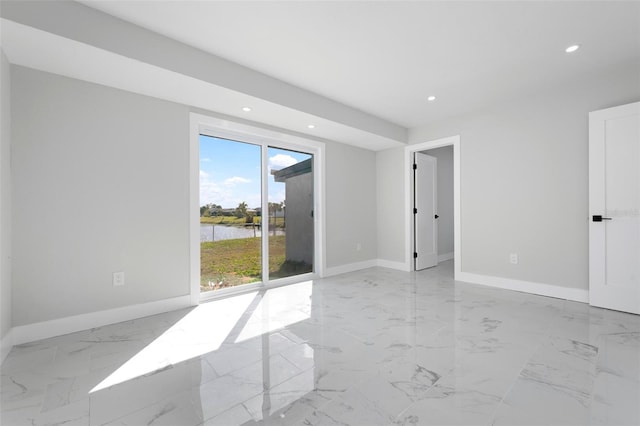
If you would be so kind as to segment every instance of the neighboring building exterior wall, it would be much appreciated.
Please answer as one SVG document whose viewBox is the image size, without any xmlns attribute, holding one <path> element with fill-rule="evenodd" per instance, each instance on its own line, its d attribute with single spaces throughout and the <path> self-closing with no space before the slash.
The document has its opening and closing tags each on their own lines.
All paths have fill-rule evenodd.
<svg viewBox="0 0 640 426">
<path fill-rule="evenodd" d="M 313 266 L 314 231 L 313 208 L 313 174 L 311 172 L 291 177 L 286 180 L 286 199 L 285 218 L 286 240 L 286 260 L 303 262 Z"/>
</svg>

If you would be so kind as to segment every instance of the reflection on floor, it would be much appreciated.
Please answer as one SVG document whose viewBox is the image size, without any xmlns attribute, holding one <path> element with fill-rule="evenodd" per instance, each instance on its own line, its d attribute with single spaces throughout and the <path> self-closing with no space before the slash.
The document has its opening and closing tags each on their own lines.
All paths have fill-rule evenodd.
<svg viewBox="0 0 640 426">
<path fill-rule="evenodd" d="M 207 303 L 197 308 L 173 312 L 15 347 L 2 365 L 1 424 L 6 425 L 58 424 L 73 425 L 251 425 L 255 424 L 312 425 L 439 425 L 640 424 L 640 316 L 593 308 L 584 304 L 453 282 L 451 261 L 438 267 L 412 274 L 377 268 Z"/>
</svg>

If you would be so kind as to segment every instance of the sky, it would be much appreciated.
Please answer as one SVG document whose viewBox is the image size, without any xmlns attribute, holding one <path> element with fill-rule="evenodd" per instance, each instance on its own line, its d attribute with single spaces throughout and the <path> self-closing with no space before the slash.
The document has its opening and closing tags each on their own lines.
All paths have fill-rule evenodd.
<svg viewBox="0 0 640 426">
<path fill-rule="evenodd" d="M 240 202 L 246 202 L 249 208 L 260 207 L 261 203 L 261 146 L 200 135 L 200 206 L 211 203 L 220 205 L 224 208 L 236 208 Z M 311 155 L 298 152 L 268 147 L 268 186 L 269 202 L 280 202 L 285 200 L 285 184 L 274 181 L 271 170 L 278 170 L 287 167 L 311 157 Z"/>
</svg>

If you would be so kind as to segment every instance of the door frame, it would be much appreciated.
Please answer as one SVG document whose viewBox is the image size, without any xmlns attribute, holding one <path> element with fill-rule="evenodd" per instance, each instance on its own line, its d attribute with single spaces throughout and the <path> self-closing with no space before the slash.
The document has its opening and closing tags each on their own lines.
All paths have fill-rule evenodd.
<svg viewBox="0 0 640 426">
<path fill-rule="evenodd" d="M 415 271 L 415 265 L 413 261 L 413 237 L 414 233 L 413 216 L 413 194 L 414 190 L 413 179 L 413 153 L 448 146 L 453 146 L 453 172 L 454 202 L 454 280 L 459 278 L 461 271 L 461 259 L 462 247 L 461 243 L 460 184 L 461 169 L 460 154 L 460 135 L 456 135 L 416 144 L 405 147 L 404 158 L 405 216 L 405 269 L 408 271 Z"/>
<path fill-rule="evenodd" d="M 196 113 L 190 113 L 189 180 L 189 227 L 190 291 L 191 305 L 197 305 L 203 301 L 264 288 L 271 288 L 317 278 L 324 276 L 326 265 L 325 222 L 325 189 L 324 185 L 325 157 L 325 143 L 259 127 Z M 266 153 L 269 146 L 311 153 L 314 159 L 313 177 L 314 201 L 314 272 L 282 278 L 270 281 L 268 275 L 263 277 L 262 282 L 200 294 L 200 266 L 199 169 L 200 159 L 199 138 L 201 134 L 254 144 L 261 146 L 262 160 L 261 158 L 262 169 L 266 170 L 268 160 Z M 268 270 L 268 238 L 262 238 L 262 271 Z M 268 181 L 262 178 L 262 212 L 268 211 Z"/>
</svg>

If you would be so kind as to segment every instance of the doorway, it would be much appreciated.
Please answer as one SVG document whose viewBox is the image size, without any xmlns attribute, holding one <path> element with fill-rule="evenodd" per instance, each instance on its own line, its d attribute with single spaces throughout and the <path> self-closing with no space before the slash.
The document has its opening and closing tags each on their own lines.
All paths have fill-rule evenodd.
<svg viewBox="0 0 640 426">
<path fill-rule="evenodd" d="M 447 201 L 441 201 L 442 206 L 438 206 L 436 201 L 437 210 L 428 218 L 437 225 L 436 231 L 426 236 L 433 239 L 427 241 L 425 245 L 429 247 L 438 247 L 436 252 L 429 256 L 437 262 L 454 259 L 454 278 L 459 276 L 461 269 L 461 228 L 460 205 L 460 136 L 455 136 L 407 146 L 405 150 L 405 162 L 407 171 L 405 175 L 405 207 L 406 211 L 405 230 L 405 245 L 406 249 L 405 266 L 407 270 L 412 271 L 419 269 L 423 264 L 416 262 L 416 233 L 419 229 L 419 222 L 416 226 L 416 220 L 421 221 L 414 214 L 416 207 L 416 196 L 420 197 L 420 184 L 417 193 L 413 166 L 415 155 L 419 153 L 440 157 L 447 156 L 450 163 L 449 169 L 452 175 L 446 189 L 436 190 L 439 195 L 439 199 L 447 199 Z M 444 205 L 450 205 L 449 211 L 442 216 Z M 442 234 L 440 239 L 436 240 L 438 233 Z M 443 231 L 443 221 L 447 231 Z M 449 241 L 445 243 L 437 244 L 443 241 Z M 444 178 L 442 183 L 447 182 Z M 438 219 L 434 218 L 437 213 Z"/>
<path fill-rule="evenodd" d="M 435 266 L 440 262 L 454 259 L 454 223 L 453 146 L 450 145 L 414 153 L 414 251 L 415 271 Z"/>
</svg>

